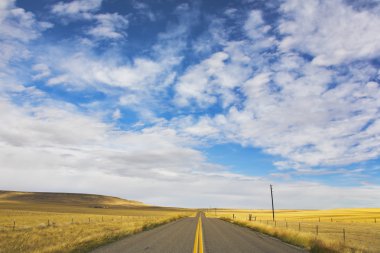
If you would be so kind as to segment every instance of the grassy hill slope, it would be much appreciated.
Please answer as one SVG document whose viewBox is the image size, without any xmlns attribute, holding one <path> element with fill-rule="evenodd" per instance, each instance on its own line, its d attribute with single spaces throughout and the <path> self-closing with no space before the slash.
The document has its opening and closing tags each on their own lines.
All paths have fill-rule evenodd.
<svg viewBox="0 0 380 253">
<path fill-rule="evenodd" d="M 119 206 L 122 207 L 136 207 L 147 206 L 141 202 L 131 200 L 127 200 L 115 197 L 99 195 L 89 194 L 67 193 L 36 192 L 27 192 L 5 191 L 0 191 L 0 203 L 15 204 L 48 204 L 67 205 L 88 207 L 99 208 L 106 208 Z"/>
</svg>

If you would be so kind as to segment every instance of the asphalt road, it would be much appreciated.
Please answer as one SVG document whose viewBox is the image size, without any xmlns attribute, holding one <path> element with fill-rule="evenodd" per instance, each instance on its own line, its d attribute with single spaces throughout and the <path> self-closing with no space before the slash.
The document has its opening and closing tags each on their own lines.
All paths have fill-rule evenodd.
<svg viewBox="0 0 380 253">
<path fill-rule="evenodd" d="M 209 253 L 299 253 L 308 252 L 297 247 L 285 243 L 275 238 L 258 233 L 246 228 L 217 219 L 205 218 L 203 220 L 204 242 L 204 252 Z"/>
<path fill-rule="evenodd" d="M 300 253 L 308 252 L 304 250 L 282 242 L 279 240 L 227 222 L 217 219 L 211 218 L 207 218 L 202 215 L 203 238 L 203 252 L 208 253 Z M 94 253 L 193 253 L 194 243 L 198 218 L 186 218 L 161 226 L 157 228 L 134 235 L 113 243 L 101 247 L 91 252 Z"/>
<path fill-rule="evenodd" d="M 118 241 L 101 247 L 93 251 L 93 253 L 181 253 L 192 252 L 193 248 L 197 221 L 195 218 L 184 218 L 158 227 L 148 231 L 145 231 Z"/>
</svg>

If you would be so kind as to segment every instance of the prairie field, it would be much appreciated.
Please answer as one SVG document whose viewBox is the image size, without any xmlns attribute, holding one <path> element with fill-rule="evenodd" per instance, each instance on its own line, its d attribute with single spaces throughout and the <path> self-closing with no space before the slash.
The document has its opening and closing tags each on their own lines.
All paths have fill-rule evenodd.
<svg viewBox="0 0 380 253">
<path fill-rule="evenodd" d="M 195 211 L 184 209 L 169 208 L 148 206 L 141 203 L 103 196 L 93 195 L 72 195 L 64 196 L 60 195 L 47 197 L 42 194 L 36 194 L 13 192 L 0 192 L 0 253 L 21 252 L 86 252 L 98 246 L 121 238 L 179 218 L 185 216 L 193 215 Z"/>
<path fill-rule="evenodd" d="M 325 246 L 333 251 L 326 250 L 326 252 L 380 252 L 380 208 L 356 208 L 352 209 L 312 210 L 279 210 L 275 211 L 275 221 L 272 220 L 272 210 L 242 210 L 220 209 L 208 209 L 205 214 L 209 217 L 227 218 L 225 219 L 280 238 L 292 243 L 311 249 L 313 243 L 318 242 L 327 245 Z M 251 220 L 248 219 L 251 214 Z"/>
</svg>

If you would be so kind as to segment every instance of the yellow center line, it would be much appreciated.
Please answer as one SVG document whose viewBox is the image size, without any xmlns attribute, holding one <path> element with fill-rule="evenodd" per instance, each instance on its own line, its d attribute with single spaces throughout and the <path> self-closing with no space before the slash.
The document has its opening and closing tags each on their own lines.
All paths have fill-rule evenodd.
<svg viewBox="0 0 380 253">
<path fill-rule="evenodd" d="M 193 253 L 203 253 L 203 237 L 202 224 L 202 220 L 200 214 L 199 217 L 196 230 L 194 244 Z"/>
</svg>

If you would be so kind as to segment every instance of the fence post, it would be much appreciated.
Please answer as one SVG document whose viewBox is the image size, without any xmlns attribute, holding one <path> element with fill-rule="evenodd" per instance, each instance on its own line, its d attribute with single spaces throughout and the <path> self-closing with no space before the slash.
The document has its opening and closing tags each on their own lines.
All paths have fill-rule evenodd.
<svg viewBox="0 0 380 253">
<path fill-rule="evenodd" d="M 15 230 L 16 222 L 14 219 L 13 224 L 13 230 Z"/>
<path fill-rule="evenodd" d="M 344 227 L 343 229 L 343 238 L 344 244 L 346 241 L 346 235 Z"/>
<path fill-rule="evenodd" d="M 318 225 L 316 225 L 316 234 L 318 237 Z"/>
<path fill-rule="evenodd" d="M 376 224 L 377 222 L 376 217 L 374 220 Z"/>
</svg>

